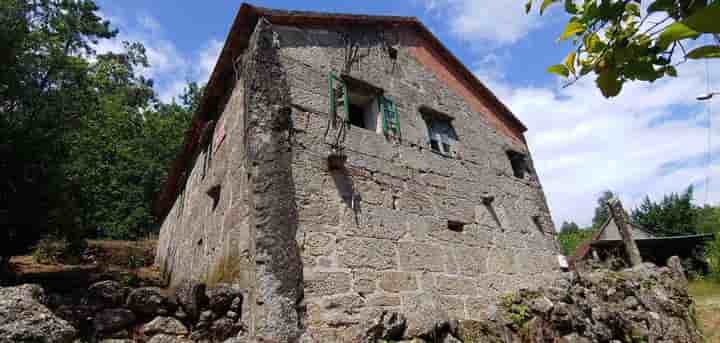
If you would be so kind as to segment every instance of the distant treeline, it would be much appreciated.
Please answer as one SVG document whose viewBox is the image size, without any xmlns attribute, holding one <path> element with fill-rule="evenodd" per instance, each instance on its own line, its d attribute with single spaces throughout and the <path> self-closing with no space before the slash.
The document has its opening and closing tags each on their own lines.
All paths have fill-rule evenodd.
<svg viewBox="0 0 720 343">
<path fill-rule="evenodd" d="M 720 207 L 706 205 L 702 207 L 693 205 L 693 187 L 688 187 L 684 192 L 665 195 L 661 201 L 652 201 L 649 197 L 645 198 L 641 204 L 630 213 L 631 220 L 636 224 L 646 229 L 656 236 L 671 236 L 695 234 L 715 233 L 716 237 L 715 241 L 706 246 L 705 257 L 710 266 L 713 275 L 720 277 Z M 613 192 L 605 191 L 597 198 L 597 205 L 591 226 L 582 228 L 572 221 L 562 223 L 558 237 L 563 254 L 571 256 L 580 244 L 590 239 L 595 232 L 604 224 L 608 217 L 606 202 L 614 196 Z"/>
</svg>

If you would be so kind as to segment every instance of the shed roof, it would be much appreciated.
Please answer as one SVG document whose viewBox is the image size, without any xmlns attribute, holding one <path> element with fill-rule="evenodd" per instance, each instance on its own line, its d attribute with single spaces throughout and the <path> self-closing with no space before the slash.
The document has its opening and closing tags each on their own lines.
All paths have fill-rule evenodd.
<svg viewBox="0 0 720 343">
<path fill-rule="evenodd" d="M 264 17 L 274 24 L 306 26 L 337 26 L 358 24 L 394 27 L 407 27 L 417 32 L 419 36 L 427 41 L 435 52 L 448 63 L 449 67 L 471 86 L 476 95 L 485 100 L 502 118 L 521 132 L 528 130 L 523 123 L 480 81 L 466 68 L 462 62 L 440 42 L 422 22 L 415 17 L 347 14 L 281 10 L 258 7 L 243 2 L 232 25 L 218 60 L 212 72 L 201 100 L 185 139 L 183 147 L 172 165 L 168 178 L 157 199 L 155 206 L 155 214 L 161 221 L 167 215 L 177 195 L 178 182 L 193 156 L 201 131 L 210 114 L 216 111 L 234 76 L 233 67 L 234 59 L 242 53 L 246 47 L 250 36 L 258 20 Z"/>
</svg>

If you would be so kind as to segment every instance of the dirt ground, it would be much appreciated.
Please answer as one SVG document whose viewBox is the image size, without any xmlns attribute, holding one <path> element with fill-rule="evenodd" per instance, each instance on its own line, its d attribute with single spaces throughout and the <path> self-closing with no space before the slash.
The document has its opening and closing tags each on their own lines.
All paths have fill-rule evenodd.
<svg viewBox="0 0 720 343">
<path fill-rule="evenodd" d="M 14 277 L 14 284 L 37 283 L 48 289 L 60 291 L 86 288 L 94 282 L 111 279 L 133 286 L 162 286 L 162 281 L 156 268 L 152 267 L 155 249 L 157 242 L 153 240 L 133 241 L 105 241 L 93 240 L 87 242 L 88 246 L 83 255 L 83 264 L 71 265 L 59 263 L 53 264 L 44 264 L 36 262 L 33 256 L 17 256 L 12 258 L 10 262 L 10 268 Z"/>
<path fill-rule="evenodd" d="M 720 343 L 720 284 L 708 281 L 694 281 L 690 283 L 689 291 L 695 301 L 697 318 L 708 343 Z"/>
</svg>

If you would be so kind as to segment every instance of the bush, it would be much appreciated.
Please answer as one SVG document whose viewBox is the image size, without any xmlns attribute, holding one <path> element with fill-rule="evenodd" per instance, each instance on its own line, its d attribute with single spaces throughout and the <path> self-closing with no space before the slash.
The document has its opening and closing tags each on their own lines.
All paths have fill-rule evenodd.
<svg viewBox="0 0 720 343">
<path fill-rule="evenodd" d="M 46 236 L 39 241 L 35 246 L 32 253 L 33 257 L 37 263 L 48 264 L 64 263 L 75 264 L 79 263 L 81 254 L 85 246 L 84 241 L 73 242 L 64 237 L 60 238 L 53 236 Z"/>
<path fill-rule="evenodd" d="M 705 255 L 710 268 L 710 278 L 720 283 L 720 234 L 716 234 L 715 240 L 707 245 Z"/>
</svg>

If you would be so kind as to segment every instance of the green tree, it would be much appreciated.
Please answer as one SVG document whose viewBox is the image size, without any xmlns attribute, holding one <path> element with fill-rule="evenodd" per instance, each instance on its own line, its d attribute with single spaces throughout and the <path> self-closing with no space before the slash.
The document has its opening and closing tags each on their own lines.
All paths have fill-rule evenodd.
<svg viewBox="0 0 720 343">
<path fill-rule="evenodd" d="M 655 202 L 646 197 L 641 205 L 632 211 L 631 217 L 634 222 L 660 236 L 670 236 L 696 233 L 696 208 L 692 205 L 693 193 L 693 189 L 691 185 L 682 194 L 674 193 L 664 196 L 661 202 Z"/>
<path fill-rule="evenodd" d="M 700 233 L 720 233 L 720 208 L 708 205 L 696 208 L 696 217 L 695 232 Z"/>
<path fill-rule="evenodd" d="M 152 81 L 141 76 L 138 70 L 148 66 L 143 46 L 137 43 L 125 43 L 125 51 L 97 55 L 92 45 L 102 39 L 113 39 L 118 33 L 97 15 L 98 7 L 90 0 L 0 0 L 0 81 L 0 173 L 0 264 L 7 263 L 9 256 L 24 252 L 41 237 L 50 234 L 64 237 L 76 244 L 86 237 L 137 238 L 157 228 L 149 211 L 153 199 L 165 177 L 169 163 L 181 145 L 191 116 L 198 104 L 202 88 L 192 82 L 178 103 L 163 104 L 157 101 Z"/>
<path fill-rule="evenodd" d="M 616 195 L 610 190 L 606 190 L 601 193 L 596 201 L 597 203 L 592 220 L 592 225 L 593 229 L 597 229 L 605 223 L 609 216 L 609 211 L 606 203 Z"/>
<path fill-rule="evenodd" d="M 625 82 L 637 80 L 651 82 L 666 76 L 677 77 L 676 65 L 690 59 L 719 58 L 720 54 L 720 9 L 720 0 L 580 0 L 564 0 L 564 10 L 571 17 L 559 37 L 559 41 L 572 40 L 573 47 L 562 63 L 549 67 L 548 71 L 562 76 L 572 82 L 592 72 L 596 75 L 596 84 L 605 97 L 613 97 L 620 93 Z M 525 11 L 530 12 L 534 3 L 540 3 L 539 11 L 541 15 L 550 5 L 558 4 L 562 0 L 529 0 Z M 695 41 L 702 37 L 709 37 L 714 43 L 697 47 Z"/>
<path fill-rule="evenodd" d="M 68 132 L 74 128 L 86 113 L 97 111 L 98 105 L 88 70 L 90 66 L 85 57 L 93 55 L 92 42 L 114 37 L 116 32 L 96 14 L 98 8 L 93 1 L 56 1 L 2 0 L 0 4 L 0 104 L 0 136 L 2 140 L 0 147 L 0 216 L 3 228 L 0 232 L 0 260 L 7 261 L 7 257 L 24 250 L 44 233 L 60 231 L 70 233 L 75 230 L 78 208 L 74 198 L 78 191 L 75 182 L 66 178 L 62 168 L 69 151 Z"/>
<path fill-rule="evenodd" d="M 564 221 L 561 225 L 560 232 L 563 233 L 571 233 L 576 232 L 580 230 L 579 226 L 574 222 L 570 222 Z"/>
<path fill-rule="evenodd" d="M 579 245 L 587 241 L 591 238 L 594 231 L 590 228 L 584 228 L 573 231 L 574 230 L 566 231 L 561 231 L 558 235 L 558 240 L 560 244 L 561 248 L 563 254 L 567 256 L 572 256 L 576 250 Z"/>
</svg>

